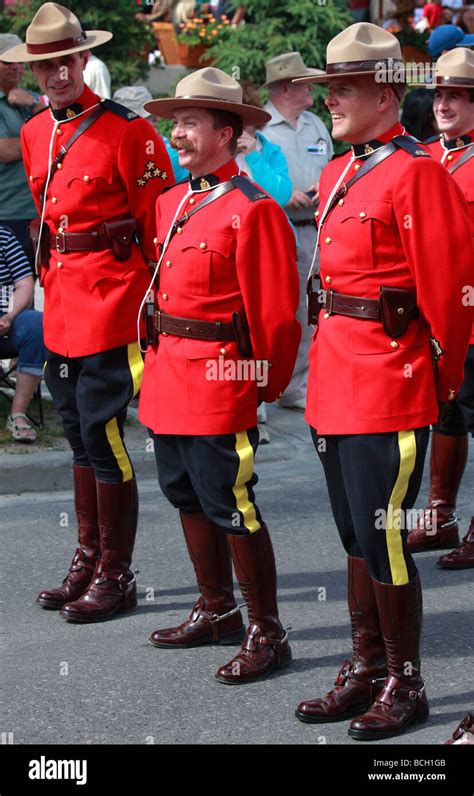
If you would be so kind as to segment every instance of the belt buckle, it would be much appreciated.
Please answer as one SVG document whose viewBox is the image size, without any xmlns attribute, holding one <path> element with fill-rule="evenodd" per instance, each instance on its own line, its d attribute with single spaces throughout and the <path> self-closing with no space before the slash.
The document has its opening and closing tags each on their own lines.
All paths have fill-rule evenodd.
<svg viewBox="0 0 474 796">
<path fill-rule="evenodd" d="M 325 299 L 324 308 L 325 312 L 329 315 L 331 315 L 333 310 L 333 297 L 334 291 L 332 290 L 326 290 L 325 293 Z M 328 302 L 328 295 L 329 297 L 329 305 Z"/>
<path fill-rule="evenodd" d="M 55 243 L 56 249 L 58 253 L 65 253 L 66 251 L 66 237 L 64 232 L 58 232 L 55 237 Z"/>
</svg>

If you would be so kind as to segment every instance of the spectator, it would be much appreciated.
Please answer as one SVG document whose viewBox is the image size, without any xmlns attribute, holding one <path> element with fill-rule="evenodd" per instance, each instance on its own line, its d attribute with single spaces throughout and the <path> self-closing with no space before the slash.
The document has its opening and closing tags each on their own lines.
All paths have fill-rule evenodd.
<svg viewBox="0 0 474 796">
<path fill-rule="evenodd" d="M 432 2 L 426 3 L 423 8 L 423 17 L 427 19 L 429 29 L 433 29 L 437 27 L 442 24 L 443 11 L 441 5 L 441 0 L 432 0 Z"/>
<path fill-rule="evenodd" d="M 354 22 L 370 21 L 370 0 L 348 0 L 347 4 Z"/>
<path fill-rule="evenodd" d="M 20 138 L 20 129 L 31 114 L 45 107 L 39 101 L 39 96 L 34 92 L 20 88 L 19 84 L 24 71 L 24 64 L 2 62 L 1 57 L 4 51 L 21 42 L 18 36 L 11 34 L 0 34 L 0 225 L 6 225 L 12 229 L 33 266 L 34 256 L 27 228 L 29 223 L 37 214 L 23 167 Z"/>
<path fill-rule="evenodd" d="M 158 129 L 158 117 L 151 114 L 143 107 L 144 103 L 154 99 L 148 89 L 144 86 L 125 86 L 116 91 L 113 96 L 113 100 L 123 105 L 149 121 L 152 126 Z M 173 171 L 176 182 L 180 182 L 188 178 L 189 172 L 182 168 L 179 164 L 179 158 L 178 151 L 171 146 L 167 137 L 162 135 L 173 169 Z"/>
<path fill-rule="evenodd" d="M 227 0 L 212 0 L 208 3 L 202 3 L 200 10 L 200 13 L 210 13 L 217 19 L 225 18 L 229 19 L 232 27 L 237 27 L 244 19 L 246 12 L 246 8 L 244 5 L 240 5 L 236 8 Z"/>
<path fill-rule="evenodd" d="M 474 45 L 474 35 L 465 33 L 459 26 L 448 24 L 450 25 L 441 25 L 432 32 L 427 43 L 427 48 L 429 55 L 433 58 L 438 58 L 441 54 L 458 46 L 470 46 Z"/>
<path fill-rule="evenodd" d="M 474 34 L 474 9 L 472 5 L 467 5 L 462 8 L 458 14 L 456 21 L 456 23 L 465 33 L 470 34 Z"/>
<path fill-rule="evenodd" d="M 401 123 L 409 134 L 421 141 L 423 141 L 437 134 L 438 131 L 433 110 L 433 91 L 425 88 L 416 88 L 408 94 L 404 102 Z"/>
<path fill-rule="evenodd" d="M 143 5 L 144 11 L 135 14 L 135 18 L 141 22 L 145 23 L 160 22 L 167 22 L 171 19 L 174 0 L 157 0 L 150 10 L 150 5 Z"/>
<path fill-rule="evenodd" d="M 269 91 L 269 100 L 264 109 L 273 116 L 263 130 L 265 137 L 280 146 L 287 160 L 293 188 L 291 196 L 285 208 L 297 232 L 299 246 L 297 260 L 300 279 L 300 299 L 297 316 L 303 328 L 302 339 L 292 379 L 280 401 L 280 406 L 304 412 L 308 370 L 308 354 L 312 331 L 307 324 L 306 283 L 316 245 L 316 231 L 314 223 L 314 214 L 318 201 L 318 184 L 320 173 L 334 153 L 331 138 L 323 122 L 308 110 L 313 104 L 310 87 L 306 84 L 292 84 L 293 78 L 320 74 L 320 70 L 307 69 L 299 52 L 293 52 L 277 56 L 266 63 L 266 85 Z"/>
<path fill-rule="evenodd" d="M 89 88 L 96 94 L 104 98 L 110 99 L 112 95 L 111 88 L 111 77 L 107 65 L 100 59 L 89 51 L 87 51 L 87 62 L 84 71 L 84 81 Z M 81 27 L 83 31 L 88 31 L 92 30 L 92 26 L 88 23 L 81 22 Z"/>
<path fill-rule="evenodd" d="M 11 302 L 5 301 L 0 306 L 0 358 L 18 357 L 16 376 L 16 387 L 10 414 L 6 422 L 6 427 L 11 433 L 14 440 L 25 443 L 33 443 L 36 439 L 36 433 L 26 415 L 27 409 L 34 392 L 41 380 L 45 358 L 42 323 L 42 313 L 31 308 L 33 298 L 34 282 L 28 261 L 19 243 L 10 229 L 0 226 L 0 290 L 3 296 L 12 293 Z"/>
</svg>

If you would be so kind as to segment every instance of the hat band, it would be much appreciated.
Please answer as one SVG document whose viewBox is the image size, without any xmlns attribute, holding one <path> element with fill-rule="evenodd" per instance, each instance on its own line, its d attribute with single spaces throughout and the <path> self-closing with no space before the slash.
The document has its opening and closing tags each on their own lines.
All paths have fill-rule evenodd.
<svg viewBox="0 0 474 796">
<path fill-rule="evenodd" d="M 388 59 L 382 59 L 367 61 L 360 61 L 342 62 L 327 64 L 326 71 L 326 75 L 336 75 L 340 73 L 362 72 L 365 71 L 370 72 L 377 71 L 383 67 L 392 69 L 394 68 L 399 69 L 404 66 L 404 62 L 399 59 L 390 58 Z"/>
<path fill-rule="evenodd" d="M 87 40 L 87 34 L 82 30 L 79 36 L 71 37 L 65 39 L 53 42 L 41 44 L 33 44 L 27 43 L 26 46 L 27 52 L 31 54 L 45 54 L 75 47 L 83 43 Z"/>
<path fill-rule="evenodd" d="M 474 87 L 474 78 L 466 78 L 450 76 L 444 76 L 436 75 L 436 84 L 441 86 L 446 85 Z"/>
<path fill-rule="evenodd" d="M 182 100 L 201 100 L 231 103 L 238 105 L 243 103 L 235 100 L 224 98 L 212 96 L 202 95 L 181 95 L 174 98 L 178 100 L 184 99 Z"/>
</svg>

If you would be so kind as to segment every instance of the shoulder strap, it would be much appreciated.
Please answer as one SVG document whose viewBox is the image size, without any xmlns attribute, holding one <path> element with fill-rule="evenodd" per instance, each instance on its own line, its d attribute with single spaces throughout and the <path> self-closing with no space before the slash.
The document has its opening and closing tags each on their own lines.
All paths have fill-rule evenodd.
<svg viewBox="0 0 474 796">
<path fill-rule="evenodd" d="M 138 114 L 127 107 L 110 99 L 102 99 L 102 104 L 106 110 L 108 110 L 113 113 L 128 121 L 131 121 L 138 118 L 142 118 Z"/>
<path fill-rule="evenodd" d="M 169 240 L 176 234 L 177 230 L 183 226 L 193 215 L 223 196 L 235 188 L 234 182 L 235 178 L 234 178 L 218 185 L 210 194 L 191 210 L 183 214 L 180 218 L 176 220 L 172 228 Z"/>
<path fill-rule="evenodd" d="M 397 147 L 402 149 L 414 157 L 431 157 L 431 154 L 423 148 L 420 142 L 414 137 L 406 135 L 400 135 L 395 137 L 391 140 Z"/>
<path fill-rule="evenodd" d="M 104 103 L 102 102 L 94 111 L 83 119 L 73 134 L 66 143 L 66 144 L 62 146 L 53 161 L 51 167 L 49 179 L 51 179 L 58 167 L 71 147 L 84 132 L 92 126 L 95 122 L 105 111 Z M 41 197 L 43 196 L 44 184 L 41 190 Z"/>
<path fill-rule="evenodd" d="M 242 175 L 237 175 L 231 178 L 231 181 L 235 187 L 239 189 L 250 201 L 254 202 L 263 199 L 268 199 L 268 196 L 256 185 L 247 177 Z"/>
<path fill-rule="evenodd" d="M 474 157 L 474 144 L 467 147 L 464 153 L 454 165 L 448 169 L 449 173 L 452 174 L 459 168 L 467 162 L 470 158 Z"/>
</svg>

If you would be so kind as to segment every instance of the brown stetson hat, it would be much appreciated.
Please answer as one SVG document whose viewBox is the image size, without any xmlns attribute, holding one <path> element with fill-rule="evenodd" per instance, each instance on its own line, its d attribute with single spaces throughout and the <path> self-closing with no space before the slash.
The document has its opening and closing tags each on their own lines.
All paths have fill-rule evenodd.
<svg viewBox="0 0 474 796">
<path fill-rule="evenodd" d="M 373 75 L 384 69 L 385 73 L 384 82 L 391 83 L 391 70 L 395 70 L 397 74 L 397 82 L 401 82 L 400 78 L 403 74 L 403 63 L 400 44 L 397 38 L 387 31 L 371 23 L 361 22 L 349 26 L 330 41 L 327 47 L 327 64 L 326 71 L 319 76 L 299 78 L 293 81 L 297 83 L 310 82 L 323 83 L 333 78 L 344 76 Z"/>
<path fill-rule="evenodd" d="M 266 80 L 263 85 L 266 87 L 282 80 L 292 80 L 298 77 L 307 77 L 321 75 L 325 73 L 319 69 L 311 69 L 306 66 L 300 53 L 296 51 L 283 54 L 275 57 L 266 62 Z"/>
<path fill-rule="evenodd" d="M 239 83 L 221 70 L 213 67 L 205 67 L 186 76 L 177 84 L 174 98 L 168 98 L 158 99 L 145 103 L 144 108 L 151 113 L 166 118 L 171 118 L 176 109 L 191 107 L 200 107 L 204 109 L 216 109 L 231 112 L 241 117 L 244 124 L 258 126 L 266 123 L 271 119 L 271 115 L 262 109 L 242 103 L 242 89 Z"/>
<path fill-rule="evenodd" d="M 9 62 L 29 62 L 50 59 L 96 47 L 110 40 L 113 34 L 107 31 L 95 30 L 84 32 L 78 18 L 68 9 L 55 3 L 47 2 L 40 7 L 26 31 L 26 43 L 13 47 L 2 54 L 2 61 Z"/>
<path fill-rule="evenodd" d="M 438 87 L 445 87 L 474 88 L 474 53 L 471 49 L 464 47 L 458 47 L 447 52 L 439 57 L 436 63 L 435 76 L 435 82 L 426 86 L 428 88 L 434 89 Z"/>
</svg>

